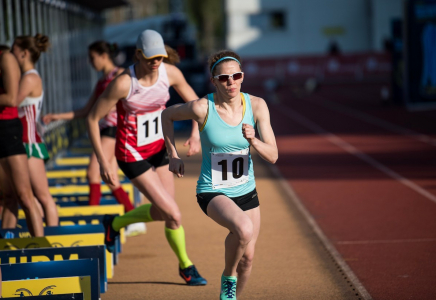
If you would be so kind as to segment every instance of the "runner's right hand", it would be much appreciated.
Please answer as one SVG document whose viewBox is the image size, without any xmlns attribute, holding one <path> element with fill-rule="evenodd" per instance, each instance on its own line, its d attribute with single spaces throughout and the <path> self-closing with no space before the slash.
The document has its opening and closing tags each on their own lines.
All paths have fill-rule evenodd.
<svg viewBox="0 0 436 300">
<path fill-rule="evenodd" d="M 54 121 L 58 120 L 58 119 L 55 114 L 48 114 L 44 116 L 43 119 L 44 124 L 48 124 Z"/>
<path fill-rule="evenodd" d="M 174 173 L 175 174 L 180 178 L 183 177 L 184 173 L 184 164 L 182 160 L 180 158 L 176 157 L 174 158 L 169 158 L 169 171 Z"/>
<path fill-rule="evenodd" d="M 100 165 L 100 173 L 102 178 L 104 182 L 108 184 L 115 185 L 115 181 L 111 165 L 106 162 L 101 162 Z"/>
</svg>

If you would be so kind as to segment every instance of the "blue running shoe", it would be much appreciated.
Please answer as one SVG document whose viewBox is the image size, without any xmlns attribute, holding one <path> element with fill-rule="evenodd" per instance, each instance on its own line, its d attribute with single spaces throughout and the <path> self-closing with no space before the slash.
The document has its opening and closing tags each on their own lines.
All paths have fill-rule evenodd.
<svg viewBox="0 0 436 300">
<path fill-rule="evenodd" d="M 115 246 L 116 237 L 120 235 L 120 232 L 113 229 L 112 224 L 113 221 L 116 216 L 114 215 L 104 215 L 102 222 L 105 230 L 105 235 L 104 242 L 108 251 L 112 253 L 113 253 L 115 249 L 116 244 Z"/>
<path fill-rule="evenodd" d="M 226 276 L 222 275 L 221 280 L 221 287 L 220 300 L 236 300 L 236 293 L 237 277 L 235 276 Z"/>
<path fill-rule="evenodd" d="M 179 273 L 181 277 L 185 280 L 188 285 L 196 286 L 199 285 L 205 285 L 207 284 L 207 280 L 202 277 L 201 276 L 194 265 L 192 265 L 187 268 L 183 269 L 181 269 L 179 265 Z"/>
</svg>

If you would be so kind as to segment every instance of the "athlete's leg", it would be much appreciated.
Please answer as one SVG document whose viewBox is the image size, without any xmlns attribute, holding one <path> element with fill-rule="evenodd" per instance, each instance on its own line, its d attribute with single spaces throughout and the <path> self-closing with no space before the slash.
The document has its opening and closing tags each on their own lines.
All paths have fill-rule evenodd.
<svg viewBox="0 0 436 300">
<path fill-rule="evenodd" d="M 45 218 L 45 215 L 44 210 L 41 204 L 36 198 L 36 197 L 34 198 L 36 209 L 37 207 L 39 214 L 40 212 L 41 217 Z M 17 199 L 16 197 L 15 199 Z"/>
<path fill-rule="evenodd" d="M 253 223 L 249 216 L 243 211 L 230 199 L 226 196 L 220 195 L 213 198 L 208 205 L 207 210 L 208 216 L 216 222 L 230 231 L 225 241 L 225 268 L 223 274 L 225 276 L 237 276 L 237 267 L 242 257 L 246 250 L 247 246 L 253 238 L 254 228 Z"/>
<path fill-rule="evenodd" d="M 100 167 L 96 156 L 94 152 L 93 152 L 90 157 L 90 162 L 87 171 L 87 177 L 90 190 L 89 197 L 89 205 L 99 205 L 101 197 L 101 186 Z"/>
<path fill-rule="evenodd" d="M 178 206 L 174 200 L 166 190 L 161 181 L 155 169 L 151 168 L 131 181 L 139 190 L 142 193 L 150 200 L 151 204 L 143 205 L 135 209 L 135 210 L 124 215 L 116 218 L 115 223 L 118 223 L 114 226 L 121 228 L 133 223 L 140 222 L 159 221 L 164 219 L 166 227 L 173 229 L 179 228 L 181 224 L 181 215 Z M 120 222 L 123 218 L 125 222 Z M 115 231 L 119 229 L 114 227 Z"/>
<path fill-rule="evenodd" d="M 108 184 L 108 185 L 117 201 L 119 203 L 123 205 L 125 209 L 125 213 L 131 211 L 134 207 L 130 200 L 128 195 L 121 186 L 119 179 L 118 172 L 118 165 L 115 158 L 115 144 L 116 140 L 112 137 L 102 136 L 101 140 L 102 146 L 106 159 L 111 162 L 114 169 L 113 175 L 114 181 L 114 185 Z"/>
<path fill-rule="evenodd" d="M 30 178 L 33 191 L 37 200 L 42 204 L 44 211 L 47 226 L 58 226 L 59 224 L 58 213 L 56 205 L 49 191 L 48 181 L 45 168 L 44 162 L 42 159 L 31 157 L 28 161 L 29 166 Z"/>
<path fill-rule="evenodd" d="M 18 207 L 18 200 L 17 202 L 18 197 L 16 194 L 11 182 L 2 167 L 0 165 L 0 179 L 1 189 L 3 198 L 2 225 L 2 229 L 16 228 L 17 223 Z"/>
<path fill-rule="evenodd" d="M 130 181 L 150 200 L 151 204 L 145 204 L 121 216 L 115 218 L 112 224 L 113 229 L 117 231 L 121 228 L 133 223 L 165 220 L 165 234 L 169 243 L 179 260 L 180 267 L 184 269 L 192 265 L 186 252 L 184 228 L 181 225 L 181 216 L 180 211 L 175 201 L 166 190 L 155 169 L 152 168 Z"/>
<path fill-rule="evenodd" d="M 0 160 L 2 166 L 9 177 L 18 197 L 18 201 L 26 216 L 27 225 L 28 225 L 30 233 L 34 236 L 43 236 L 43 230 L 42 219 L 35 205 L 34 196 L 31 189 L 29 174 L 29 169 L 26 155 L 13 155 Z"/>
<path fill-rule="evenodd" d="M 238 264 L 237 271 L 238 276 L 237 291 L 237 297 L 239 297 L 246 284 L 251 273 L 253 260 L 255 251 L 255 245 L 259 234 L 260 228 L 260 208 L 256 206 L 256 208 L 246 211 L 245 210 L 245 214 L 249 216 L 253 224 L 253 236 L 251 240 L 248 244 L 244 253 L 241 259 Z"/>
<path fill-rule="evenodd" d="M 168 170 L 168 164 L 157 168 L 156 167 L 156 171 L 160 179 L 168 194 L 174 199 L 175 199 L 175 191 L 174 174 Z"/>
</svg>

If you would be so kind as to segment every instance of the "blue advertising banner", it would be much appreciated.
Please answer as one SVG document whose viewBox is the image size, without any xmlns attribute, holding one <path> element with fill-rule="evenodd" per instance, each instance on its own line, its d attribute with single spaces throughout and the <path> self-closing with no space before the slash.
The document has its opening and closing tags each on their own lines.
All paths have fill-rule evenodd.
<svg viewBox="0 0 436 300">
<path fill-rule="evenodd" d="M 83 259 L 98 259 L 100 282 L 100 292 L 104 294 L 107 290 L 107 286 L 106 259 L 106 246 L 98 245 L 96 246 L 66 247 L 62 248 L 38 248 L 15 250 L 6 250 L 0 251 L 0 264 L 4 264 L 25 263 L 29 262 L 52 261 L 74 260 Z"/>
<path fill-rule="evenodd" d="M 70 235 L 93 234 L 104 234 L 105 232 L 103 225 L 99 224 L 91 224 L 87 225 L 80 225 L 62 226 L 44 227 L 44 236 L 59 236 Z M 26 238 L 30 238 L 31 236 L 28 230 L 27 226 L 21 228 L 7 229 L 0 229 L 0 238 L 3 239 Z M 120 253 L 121 247 L 120 237 L 118 236 L 116 239 L 116 245 L 115 250 L 113 254 L 113 262 L 115 266 L 118 262 L 118 254 Z"/>
<path fill-rule="evenodd" d="M 1 264 L 0 267 L 2 271 L 2 281 L 7 281 L 31 279 L 38 279 L 62 277 L 85 276 L 91 276 L 91 299 L 100 299 L 100 285 L 99 272 L 98 259 L 80 259 L 78 260 L 52 261 L 46 262 L 23 263 L 11 264 Z"/>
<path fill-rule="evenodd" d="M 27 296 L 28 300 L 84 300 L 83 294 L 76 293 L 74 294 L 61 294 L 57 295 L 39 296 Z M 16 296 L 12 298 L 8 297 L 9 298 L 2 298 L 2 300 L 17 300 Z"/>
</svg>

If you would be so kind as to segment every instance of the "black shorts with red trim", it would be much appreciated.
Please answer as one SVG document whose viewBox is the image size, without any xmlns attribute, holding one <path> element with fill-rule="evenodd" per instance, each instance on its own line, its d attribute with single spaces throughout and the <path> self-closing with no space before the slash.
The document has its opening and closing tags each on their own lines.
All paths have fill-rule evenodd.
<svg viewBox="0 0 436 300">
<path fill-rule="evenodd" d="M 169 160 L 168 155 L 165 148 L 164 149 L 150 157 L 141 161 L 133 162 L 124 162 L 117 160 L 119 167 L 123 172 L 130 180 L 135 178 L 144 173 L 153 167 L 156 168 L 167 165 L 169 164 Z"/>
</svg>

